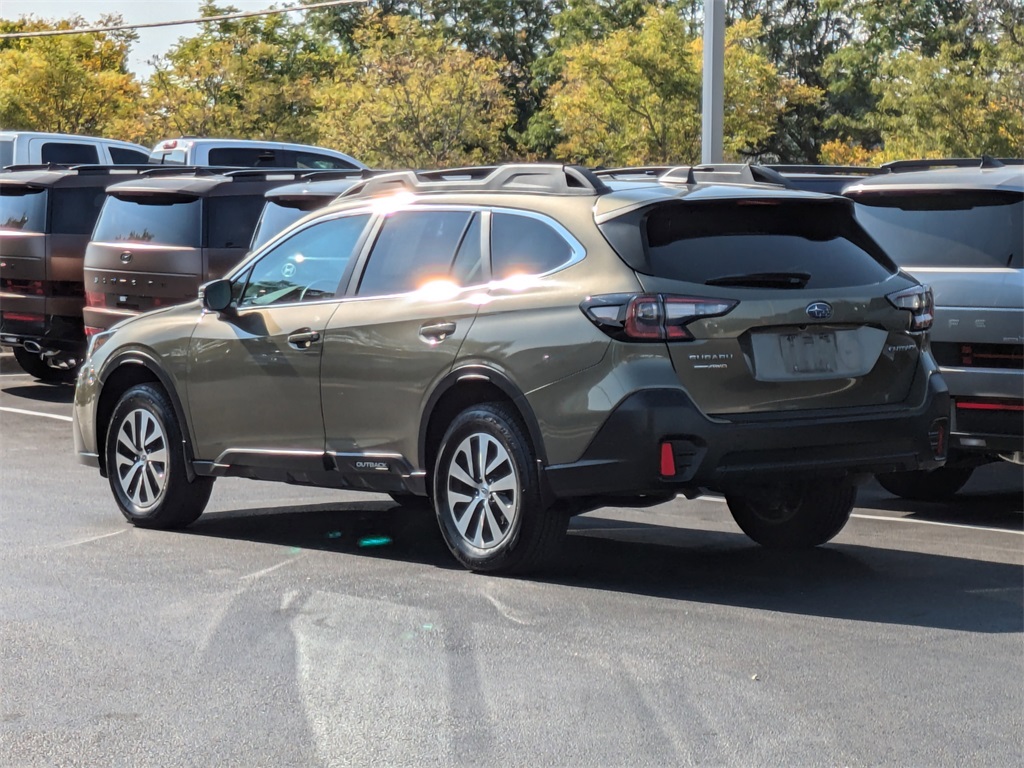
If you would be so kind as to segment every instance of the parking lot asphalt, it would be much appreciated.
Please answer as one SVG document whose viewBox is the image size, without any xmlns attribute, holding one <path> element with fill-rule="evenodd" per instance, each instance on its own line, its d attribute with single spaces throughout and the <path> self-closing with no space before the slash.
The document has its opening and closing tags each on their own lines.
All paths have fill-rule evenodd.
<svg viewBox="0 0 1024 768">
<path fill-rule="evenodd" d="M 561 562 L 544 575 L 520 579 L 473 575 L 456 567 L 428 515 L 398 508 L 385 497 L 234 480 L 218 480 L 208 512 L 184 532 L 143 531 L 126 525 L 98 472 L 75 463 L 70 434 L 71 388 L 40 385 L 19 371 L 8 354 L 0 359 L 0 764 L 16 766 L 653 765 L 1013 765 L 1024 755 L 1024 497 L 1020 467 L 996 464 L 980 470 L 956 500 L 939 505 L 896 500 L 873 483 L 861 488 L 853 520 L 832 543 L 809 552 L 783 553 L 760 549 L 739 532 L 721 499 L 678 500 L 646 510 L 605 509 L 574 519 Z"/>
</svg>

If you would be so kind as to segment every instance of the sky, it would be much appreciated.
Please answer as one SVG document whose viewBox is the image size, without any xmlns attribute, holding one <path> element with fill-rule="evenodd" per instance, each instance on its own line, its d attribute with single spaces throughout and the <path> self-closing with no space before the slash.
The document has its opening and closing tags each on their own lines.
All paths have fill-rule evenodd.
<svg viewBox="0 0 1024 768">
<path fill-rule="evenodd" d="M 119 13 L 126 24 L 184 20 L 197 17 L 200 0 L 0 0 L 0 18 L 16 19 L 29 15 L 49 20 L 81 15 L 92 25 L 96 25 L 100 16 L 106 13 Z M 195 25 L 188 25 L 138 30 L 139 39 L 133 46 L 129 56 L 129 68 L 143 79 L 153 71 L 147 63 L 152 57 L 164 54 L 180 37 L 194 35 L 199 28 Z M 282 5 L 280 0 L 223 0 L 219 5 L 232 6 L 242 11 L 263 10 Z"/>
</svg>

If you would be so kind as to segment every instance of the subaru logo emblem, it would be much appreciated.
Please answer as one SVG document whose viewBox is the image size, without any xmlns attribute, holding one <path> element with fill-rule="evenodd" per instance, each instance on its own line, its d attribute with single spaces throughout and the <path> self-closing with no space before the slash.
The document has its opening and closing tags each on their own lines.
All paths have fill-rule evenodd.
<svg viewBox="0 0 1024 768">
<path fill-rule="evenodd" d="M 132 259 L 133 255 L 130 251 L 125 251 L 120 254 L 120 261 L 125 264 L 129 263 Z"/>
<path fill-rule="evenodd" d="M 813 302 L 806 307 L 806 312 L 809 317 L 821 320 L 830 318 L 833 313 L 833 309 L 831 305 L 826 302 Z"/>
</svg>

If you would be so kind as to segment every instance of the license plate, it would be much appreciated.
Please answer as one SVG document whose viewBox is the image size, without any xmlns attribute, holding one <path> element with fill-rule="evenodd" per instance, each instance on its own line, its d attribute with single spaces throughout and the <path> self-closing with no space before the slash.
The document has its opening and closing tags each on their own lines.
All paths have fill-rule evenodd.
<svg viewBox="0 0 1024 768">
<path fill-rule="evenodd" d="M 785 334 L 779 336 L 780 349 L 785 368 L 788 372 L 800 374 L 813 374 L 834 373 L 837 369 L 837 353 L 836 334 L 830 330 L 820 332 L 812 332 Z"/>
</svg>

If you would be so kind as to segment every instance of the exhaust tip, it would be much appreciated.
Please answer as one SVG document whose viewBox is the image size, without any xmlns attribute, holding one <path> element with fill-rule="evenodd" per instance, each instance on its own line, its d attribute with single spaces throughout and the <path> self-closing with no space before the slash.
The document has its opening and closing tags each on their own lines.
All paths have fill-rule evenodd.
<svg viewBox="0 0 1024 768">
<path fill-rule="evenodd" d="M 34 354 L 42 354 L 42 349 L 39 343 L 31 340 L 28 340 L 23 342 L 22 346 L 28 351 Z"/>
</svg>

